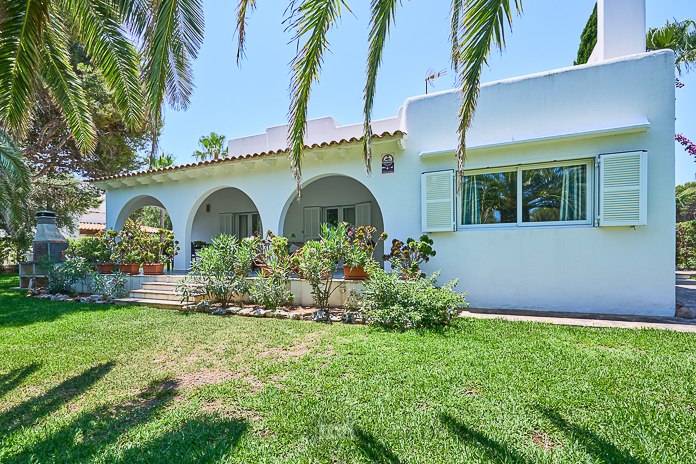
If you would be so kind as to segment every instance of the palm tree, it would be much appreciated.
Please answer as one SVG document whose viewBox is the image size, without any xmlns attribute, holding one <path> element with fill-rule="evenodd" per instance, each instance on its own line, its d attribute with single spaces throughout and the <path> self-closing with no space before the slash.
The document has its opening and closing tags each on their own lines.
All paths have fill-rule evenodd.
<svg viewBox="0 0 696 464">
<path fill-rule="evenodd" d="M 150 169 L 160 169 L 166 167 L 172 166 L 175 162 L 176 156 L 170 153 L 162 152 L 159 156 L 155 158 L 150 164 Z"/>
<path fill-rule="evenodd" d="M 75 37 L 85 48 L 95 66 L 102 74 L 109 89 L 114 92 L 116 103 L 127 124 L 133 129 L 147 123 L 154 128 L 160 117 L 165 95 L 174 109 L 187 108 L 193 88 L 191 61 L 196 58 L 203 36 L 203 16 L 201 0 L 149 0 L 144 2 L 132 0 L 5 0 L 1 8 L 0 17 L 0 127 L 3 131 L 0 141 L 0 183 L 6 186 L 19 182 L 24 189 L 28 182 L 17 142 L 23 139 L 30 122 L 35 92 L 44 88 L 56 103 L 77 146 L 86 153 L 92 152 L 95 144 L 95 130 L 84 90 L 71 65 L 68 50 L 68 37 Z M 13 201 L 4 189 L 0 189 L 0 206 Z M 141 51 L 137 50 L 132 39 L 141 45 Z"/>
<path fill-rule="evenodd" d="M 199 140 L 199 145 L 201 149 L 194 151 L 193 156 L 201 161 L 205 161 L 206 159 L 215 160 L 219 159 L 221 154 L 224 159 L 228 154 L 228 149 L 225 145 L 226 136 L 212 132 L 207 136 L 202 136 Z"/>
<path fill-rule="evenodd" d="M 688 73 L 693 68 L 696 63 L 696 22 L 692 20 L 685 20 L 671 22 L 667 21 L 664 27 L 649 29 L 646 35 L 646 45 L 650 50 L 669 49 L 674 51 L 676 55 L 675 64 L 680 75 L 682 71 L 682 64 Z"/>
<path fill-rule="evenodd" d="M 450 24 L 451 60 L 463 96 L 459 112 L 459 143 L 457 151 L 458 171 L 462 174 L 466 150 L 466 131 L 470 126 L 478 96 L 482 66 L 487 61 L 492 45 L 501 51 L 505 45 L 505 25 L 511 27 L 513 5 L 516 12 L 521 14 L 522 0 L 451 0 L 451 20 Z M 294 35 L 298 51 L 291 63 L 291 72 L 289 121 L 288 150 L 293 172 L 299 189 L 301 180 L 301 166 L 303 155 L 308 103 L 312 84 L 318 80 L 324 55 L 328 48 L 327 34 L 337 23 L 343 8 L 350 11 L 344 0 L 290 0 L 288 24 Z M 367 66 L 367 77 L 364 92 L 364 126 L 363 155 L 368 175 L 371 170 L 371 118 L 376 88 L 377 73 L 382 60 L 384 45 L 394 22 L 397 6 L 401 6 L 401 0 L 371 0 L 371 12 Z M 247 19 L 256 7 L 256 0 L 238 0 L 236 33 L 238 42 L 237 63 L 244 57 Z"/>
</svg>

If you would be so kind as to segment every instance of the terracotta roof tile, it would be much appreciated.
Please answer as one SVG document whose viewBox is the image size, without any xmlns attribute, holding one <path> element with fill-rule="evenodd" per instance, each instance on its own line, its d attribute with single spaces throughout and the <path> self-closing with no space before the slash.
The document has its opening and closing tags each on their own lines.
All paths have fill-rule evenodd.
<svg viewBox="0 0 696 464">
<path fill-rule="evenodd" d="M 279 150 L 275 151 L 271 150 L 272 151 L 230 157 L 214 160 L 209 160 L 181 165 L 173 166 L 157 169 L 133 172 L 87 180 L 87 182 L 98 182 L 126 178 L 138 176 L 176 171 L 184 169 L 211 165 L 215 165 L 240 160 L 257 158 L 282 154 L 286 154 L 285 150 Z M 313 144 L 310 146 L 305 146 L 303 150 L 308 150 L 320 148 L 330 147 L 359 142 L 364 138 L 353 137 L 349 139 L 342 139 L 338 141 L 323 142 L 319 144 Z M 372 139 L 379 139 L 406 135 L 404 131 L 397 130 L 393 132 L 384 132 L 381 134 L 373 134 Z"/>
<path fill-rule="evenodd" d="M 104 223 L 79 222 L 79 229 L 80 233 L 88 232 L 97 232 L 106 230 L 106 224 Z M 147 233 L 155 233 L 160 229 L 148 226 L 143 226 L 143 231 Z"/>
</svg>

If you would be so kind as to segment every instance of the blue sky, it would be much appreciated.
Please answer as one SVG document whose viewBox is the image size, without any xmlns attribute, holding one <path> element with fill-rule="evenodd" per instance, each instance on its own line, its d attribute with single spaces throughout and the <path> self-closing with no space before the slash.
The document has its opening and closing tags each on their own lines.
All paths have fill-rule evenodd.
<svg viewBox="0 0 696 464">
<path fill-rule="evenodd" d="M 236 1 L 204 0 L 206 26 L 204 44 L 194 67 L 196 88 L 189 109 L 185 111 L 166 110 L 161 149 L 176 155 L 177 164 L 190 162 L 199 137 L 214 131 L 232 138 L 264 132 L 266 128 L 286 122 L 288 106 L 289 63 L 295 52 L 295 44 L 287 44 L 291 37 L 283 23 L 286 1 L 258 1 L 259 6 L 249 21 L 247 56 L 238 68 L 236 64 L 236 44 L 233 40 Z M 379 74 L 374 119 L 394 116 L 406 98 L 424 93 L 424 78 L 428 69 L 448 69 L 448 75 L 436 80 L 433 92 L 453 88 L 454 77 L 449 65 L 448 16 L 450 0 L 404 0 L 396 15 L 396 25 L 385 48 L 384 60 Z M 481 81 L 487 82 L 570 66 L 576 56 L 580 35 L 596 0 L 525 0 L 523 15 L 514 19 L 512 34 L 507 34 L 507 47 L 502 55 L 494 53 Z M 331 52 L 326 56 L 319 84 L 314 87 L 309 106 L 309 118 L 332 116 L 342 125 L 362 121 L 362 94 L 364 85 L 370 1 L 347 0 L 354 14 L 344 11 L 341 23 L 329 33 Z M 696 71 L 679 77 L 686 87 L 677 90 L 677 131 L 696 142 Z M 668 19 L 696 19 L 696 7 L 693 0 L 647 0 L 647 27 L 660 27 Z M 676 184 L 694 181 L 696 163 L 681 147 L 676 146 Z"/>
</svg>

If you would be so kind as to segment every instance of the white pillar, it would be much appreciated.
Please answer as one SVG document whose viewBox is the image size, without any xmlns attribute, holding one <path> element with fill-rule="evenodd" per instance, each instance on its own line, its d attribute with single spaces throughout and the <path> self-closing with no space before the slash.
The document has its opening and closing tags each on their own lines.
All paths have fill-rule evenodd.
<svg viewBox="0 0 696 464">
<path fill-rule="evenodd" d="M 645 0 L 598 0 L 597 44 L 590 61 L 599 61 L 646 52 L 646 23 Z"/>
</svg>

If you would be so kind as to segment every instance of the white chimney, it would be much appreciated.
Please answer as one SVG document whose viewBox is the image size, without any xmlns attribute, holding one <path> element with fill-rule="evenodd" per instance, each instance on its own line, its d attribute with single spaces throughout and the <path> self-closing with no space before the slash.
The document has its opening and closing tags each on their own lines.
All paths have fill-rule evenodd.
<svg viewBox="0 0 696 464">
<path fill-rule="evenodd" d="M 598 0 L 597 44 L 588 62 L 599 61 L 646 52 L 646 29 L 645 0 Z"/>
</svg>

